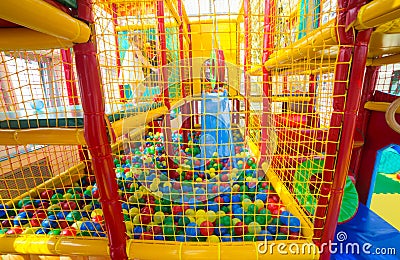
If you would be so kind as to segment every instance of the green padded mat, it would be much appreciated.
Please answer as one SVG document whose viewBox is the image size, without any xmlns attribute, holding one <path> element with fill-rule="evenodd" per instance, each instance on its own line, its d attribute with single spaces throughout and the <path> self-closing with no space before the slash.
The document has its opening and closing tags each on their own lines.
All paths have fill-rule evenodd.
<svg viewBox="0 0 400 260">
<path fill-rule="evenodd" d="M 0 129 L 23 129 L 45 127 L 64 127 L 79 128 L 83 127 L 84 122 L 83 119 L 83 110 L 73 110 L 69 111 L 65 111 L 48 114 L 37 114 L 28 116 L 24 116 L 13 119 L 4 120 L 0 121 Z M 149 104 L 144 104 L 140 106 L 125 109 L 111 114 L 107 114 L 109 121 L 112 122 L 122 119 L 122 118 L 134 115 L 135 113 L 144 112 L 154 109 L 161 106 L 161 103 L 153 103 Z"/>
</svg>

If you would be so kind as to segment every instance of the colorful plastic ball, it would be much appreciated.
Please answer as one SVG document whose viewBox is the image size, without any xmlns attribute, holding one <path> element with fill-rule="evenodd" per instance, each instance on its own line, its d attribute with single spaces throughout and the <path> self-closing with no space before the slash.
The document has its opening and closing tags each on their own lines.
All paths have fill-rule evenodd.
<svg viewBox="0 0 400 260">
<path fill-rule="evenodd" d="M 235 234 L 238 236 L 244 235 L 248 233 L 248 228 L 243 222 L 239 222 L 235 224 L 234 229 Z"/>
<path fill-rule="evenodd" d="M 221 236 L 225 234 L 228 234 L 229 233 L 229 229 L 228 228 L 220 227 L 215 227 L 214 231 L 217 236 Z"/>
<path fill-rule="evenodd" d="M 144 231 L 143 227 L 141 226 L 136 226 L 133 230 L 134 238 L 137 239 L 139 238 Z"/>
<path fill-rule="evenodd" d="M 154 238 L 154 240 L 157 240 L 161 241 L 165 240 L 163 235 L 155 235 Z"/>
<path fill-rule="evenodd" d="M 49 233 L 50 229 L 42 228 L 38 229 L 35 233 L 36 234 L 41 235 Z"/>
<path fill-rule="evenodd" d="M 64 229 L 63 229 L 60 234 L 62 236 L 76 236 L 77 232 L 78 231 L 74 228 L 72 227 L 68 227 Z"/>
<path fill-rule="evenodd" d="M 177 235 L 176 237 L 176 241 L 181 242 L 185 242 L 186 241 L 186 237 L 183 235 Z"/>
<path fill-rule="evenodd" d="M 165 217 L 164 213 L 159 211 L 155 213 L 153 217 L 154 222 L 158 224 L 162 223 L 164 221 Z"/>
<path fill-rule="evenodd" d="M 192 222 L 188 224 L 185 229 L 187 236 L 192 237 L 197 237 L 199 235 L 199 231 L 196 223 L 195 223 Z"/>
<path fill-rule="evenodd" d="M 180 218 L 179 216 L 178 222 L 178 226 L 184 227 L 185 226 L 189 224 L 190 223 L 190 219 L 188 217 L 182 216 Z"/>
<path fill-rule="evenodd" d="M 256 206 L 257 205 L 251 204 L 247 207 L 246 213 L 248 214 L 252 214 L 252 215 L 256 214 L 258 210 Z"/>
<path fill-rule="evenodd" d="M 248 224 L 248 231 L 253 234 L 257 234 L 260 233 L 260 232 L 262 229 L 259 223 L 255 222 L 252 222 Z"/>
<path fill-rule="evenodd" d="M 224 216 L 219 219 L 219 224 L 220 226 L 229 227 L 231 224 L 231 218 L 228 216 Z"/>
<path fill-rule="evenodd" d="M 219 237 L 215 235 L 212 235 L 208 237 L 206 241 L 206 242 L 213 243 L 219 243 L 220 241 Z"/>
<path fill-rule="evenodd" d="M 221 241 L 224 242 L 231 242 L 232 240 L 232 238 L 230 234 L 223 234 L 225 235 L 221 236 Z"/>
<path fill-rule="evenodd" d="M 201 235 L 205 236 L 209 236 L 213 234 L 214 234 L 214 226 L 212 222 L 208 221 L 203 221 L 200 225 L 200 231 Z"/>
<path fill-rule="evenodd" d="M 30 218 L 32 217 L 33 213 L 31 212 L 20 212 L 13 220 L 13 225 L 16 226 L 20 226 L 24 225 L 28 223 Z"/>
<path fill-rule="evenodd" d="M 262 230 L 258 233 L 257 238 L 257 240 L 260 241 L 266 241 L 273 240 L 273 235 L 266 230 Z"/>
<path fill-rule="evenodd" d="M 219 211 L 221 205 L 215 202 L 209 202 L 208 204 L 207 202 L 207 207 L 208 211 L 212 211 L 215 212 Z"/>
<path fill-rule="evenodd" d="M 59 229 L 53 229 L 51 230 L 46 234 L 51 235 L 60 235 L 62 230 L 58 228 Z"/>
<path fill-rule="evenodd" d="M 250 199 L 246 198 L 245 197 L 242 201 L 242 206 L 245 211 L 247 211 L 249 206 L 253 203 L 252 202 Z"/>
<path fill-rule="evenodd" d="M 233 213 L 235 218 L 239 219 L 241 222 L 243 219 L 244 212 L 243 208 L 239 207 L 239 208 L 234 209 Z"/>
<path fill-rule="evenodd" d="M 257 193 L 255 196 L 255 200 L 260 200 L 265 203 L 267 200 L 267 193 Z"/>
</svg>

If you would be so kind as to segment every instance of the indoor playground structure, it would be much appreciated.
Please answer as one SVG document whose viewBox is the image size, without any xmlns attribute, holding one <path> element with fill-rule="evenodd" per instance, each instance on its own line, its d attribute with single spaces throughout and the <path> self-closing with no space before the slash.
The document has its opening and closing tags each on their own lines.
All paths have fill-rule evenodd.
<svg viewBox="0 0 400 260">
<path fill-rule="evenodd" d="M 7 259 L 342 259 L 323 248 L 326 244 L 335 240 L 337 230 L 347 230 L 350 241 L 392 244 L 399 252 L 384 259 L 399 259 L 400 195 L 400 1 L 396 0 L 312 0 L 0 0 L 0 256 Z M 373 236 L 383 224 L 387 238 L 379 239 Z M 278 243 L 290 248 L 283 254 L 274 247 Z"/>
</svg>

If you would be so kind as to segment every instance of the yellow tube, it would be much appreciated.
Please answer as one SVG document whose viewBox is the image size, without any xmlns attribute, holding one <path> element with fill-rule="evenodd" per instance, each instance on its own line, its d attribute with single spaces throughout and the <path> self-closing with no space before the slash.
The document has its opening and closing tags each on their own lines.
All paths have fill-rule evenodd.
<svg viewBox="0 0 400 260">
<path fill-rule="evenodd" d="M 372 111 L 385 112 L 386 112 L 388 108 L 391 103 L 385 102 L 379 102 L 369 101 L 365 103 L 364 108 Z M 396 110 L 396 114 L 400 114 L 400 108 Z"/>
<path fill-rule="evenodd" d="M 306 57 L 310 57 L 314 52 L 314 54 L 323 49 L 331 47 L 338 44 L 337 37 L 337 27 L 335 24 L 336 20 L 332 20 L 332 21 L 313 31 L 305 37 L 289 46 L 282 49 L 272 54 L 269 60 L 263 65 L 270 69 L 276 67 L 285 67 L 281 65 L 288 64 L 293 64 L 293 60 L 297 60 Z"/>
<path fill-rule="evenodd" d="M 6 203 L 10 207 L 17 204 L 19 200 L 20 200 L 26 197 L 34 197 L 34 198 L 38 197 L 40 192 L 49 188 L 53 189 L 60 186 L 61 184 L 66 185 L 70 184 L 78 180 L 84 176 L 84 170 L 86 167 L 85 163 L 82 162 L 72 167 L 53 178 L 48 180 L 32 189 L 14 198 Z"/>
<path fill-rule="evenodd" d="M 0 250 L 0 254 L 27 254 L 50 255 L 75 255 L 98 256 L 109 256 L 108 247 L 108 240 L 99 238 L 73 238 L 57 236 L 48 236 L 26 235 L 20 235 L 18 236 L 5 236 L 1 237 Z"/>
<path fill-rule="evenodd" d="M 0 18 L 52 36 L 76 43 L 83 43 L 88 41 L 91 34 L 91 31 L 88 25 L 74 18 L 48 3 L 41 0 L 2 0 L 0 3 Z"/>
<path fill-rule="evenodd" d="M 367 60 L 367 66 L 380 66 L 384 65 L 391 64 L 399 63 L 400 61 L 400 54 L 394 54 L 396 55 L 391 55 L 379 58 L 375 58 Z"/>
<path fill-rule="evenodd" d="M 354 27 L 358 30 L 362 30 L 376 27 L 387 22 L 400 18 L 400 0 L 375 0 L 361 7 L 358 13 L 356 21 L 354 23 Z"/>
<path fill-rule="evenodd" d="M 26 28 L 0 28 L 0 35 L 3 37 L 0 37 L 0 50 L 6 51 L 9 50 L 31 50 L 49 49 L 70 48 L 74 44 L 70 41 L 62 39 L 39 32 Z"/>
<path fill-rule="evenodd" d="M 0 131 L 0 143 L 4 145 L 23 145 L 35 143 L 45 144 L 52 145 L 86 145 L 83 129 L 49 128 L 38 128 L 36 129 L 8 130 L 4 130 Z"/>
<path fill-rule="evenodd" d="M 283 241 L 269 241 L 268 246 L 268 250 L 264 253 L 259 251 L 259 247 L 262 251 L 265 245 L 264 242 L 240 242 L 231 243 L 227 242 L 221 243 L 195 242 L 183 243 L 163 241 L 159 243 L 153 241 L 149 242 L 136 240 L 129 240 L 127 246 L 127 254 L 130 259 L 162 259 L 166 260 L 173 259 L 189 259 L 193 260 L 202 259 L 228 260 L 233 259 L 292 259 L 305 259 L 309 260 L 314 259 L 320 259 L 317 248 L 311 241 L 305 240 Z M 279 243 L 285 246 L 287 254 L 281 253 L 277 249 Z M 301 252 L 304 247 L 304 254 Z M 300 252 L 295 252 L 298 248 Z M 292 250 L 289 250 L 289 244 Z M 294 243 L 298 246 L 293 246 Z"/>
<path fill-rule="evenodd" d="M 140 127 L 144 127 L 146 124 L 159 117 L 166 114 L 169 110 L 164 106 L 165 107 L 160 107 L 149 111 L 146 113 L 141 113 L 112 123 L 112 127 L 116 136 L 121 136 L 123 133 L 123 129 L 124 123 L 126 127 L 128 125 L 130 129 L 134 129 Z M 172 108 L 173 104 L 171 104 Z"/>
</svg>

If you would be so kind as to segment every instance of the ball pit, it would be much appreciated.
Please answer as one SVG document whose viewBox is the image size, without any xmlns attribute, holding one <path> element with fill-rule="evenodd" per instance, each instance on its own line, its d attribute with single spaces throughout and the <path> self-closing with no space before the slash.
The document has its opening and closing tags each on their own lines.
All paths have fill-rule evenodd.
<svg viewBox="0 0 400 260">
<path fill-rule="evenodd" d="M 198 144 L 198 132 L 191 133 L 188 144 L 182 144 L 182 134 L 174 133 L 173 137 L 176 156 L 171 157 L 178 167 L 172 169 L 167 167 L 167 162 L 162 133 L 147 133 L 145 137 L 146 142 L 133 149 L 131 154 L 122 154 L 114 158 L 115 168 L 127 234 L 132 239 L 176 241 L 180 242 L 191 241 L 224 242 L 291 239 L 298 239 L 301 235 L 300 220 L 286 210 L 279 198 L 263 174 L 258 177 L 257 162 L 246 148 L 239 131 L 232 131 L 236 141 L 235 148 L 236 155 L 231 158 L 219 158 L 217 153 L 208 160 L 200 160 L 199 156 L 201 148 Z M 0 234 L 22 234 L 106 237 L 103 215 L 99 201 L 99 194 L 94 178 L 86 176 L 69 187 L 41 191 L 38 198 L 25 197 L 12 207 L 0 204 Z"/>
</svg>

